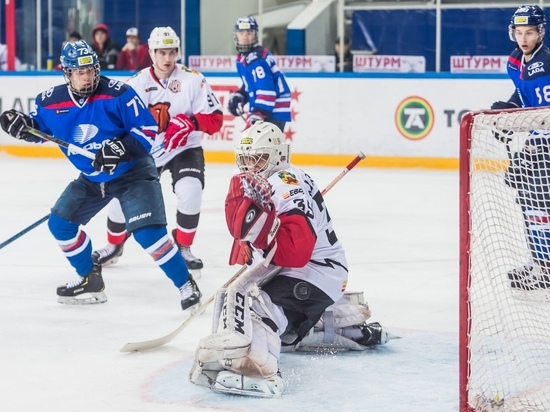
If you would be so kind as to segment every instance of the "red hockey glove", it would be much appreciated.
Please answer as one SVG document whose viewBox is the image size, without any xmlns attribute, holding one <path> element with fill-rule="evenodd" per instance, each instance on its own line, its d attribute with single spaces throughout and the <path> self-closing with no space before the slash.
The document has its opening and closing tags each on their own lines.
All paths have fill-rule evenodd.
<svg viewBox="0 0 550 412">
<path fill-rule="evenodd" d="M 185 146 L 187 143 L 187 139 L 190 133 L 196 129 L 194 123 L 186 114 L 181 113 L 170 119 L 170 120 L 166 130 L 164 139 L 165 141 L 165 150 L 170 151 L 178 147 Z"/>
<path fill-rule="evenodd" d="M 271 196 L 271 186 L 268 181 L 255 173 L 243 173 L 232 177 L 225 205 L 226 222 L 231 235 L 236 239 L 250 242 L 256 249 L 265 249 L 271 246 L 280 224 Z"/>
</svg>

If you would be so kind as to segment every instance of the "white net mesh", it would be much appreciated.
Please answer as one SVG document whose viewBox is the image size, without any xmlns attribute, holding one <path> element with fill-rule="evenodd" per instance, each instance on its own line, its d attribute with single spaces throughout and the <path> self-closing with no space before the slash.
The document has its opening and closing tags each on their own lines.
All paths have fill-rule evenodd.
<svg viewBox="0 0 550 412">
<path fill-rule="evenodd" d="M 460 177 L 469 179 L 469 224 L 470 238 L 469 245 L 461 244 L 468 249 L 470 263 L 468 273 L 468 319 L 461 319 L 462 325 L 468 327 L 468 358 L 469 374 L 467 382 L 468 406 L 475 411 L 550 411 L 550 283 L 546 282 L 550 259 L 548 248 L 550 241 L 550 174 L 549 136 L 545 130 L 550 130 L 550 109 L 538 109 L 495 114 L 478 114 L 474 116 L 470 134 L 469 173 Z"/>
</svg>

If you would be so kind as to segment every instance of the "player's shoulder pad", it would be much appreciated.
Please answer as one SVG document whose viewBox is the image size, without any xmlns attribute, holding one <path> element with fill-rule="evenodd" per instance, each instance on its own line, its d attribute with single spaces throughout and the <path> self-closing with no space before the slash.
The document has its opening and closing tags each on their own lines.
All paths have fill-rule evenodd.
<svg viewBox="0 0 550 412">
<path fill-rule="evenodd" d="M 44 91 L 38 95 L 36 100 L 40 106 L 46 107 L 51 105 L 55 105 L 67 101 L 71 101 L 66 84 L 61 84 L 50 88 Z"/>
<path fill-rule="evenodd" d="M 198 76 L 202 76 L 202 73 L 194 69 L 188 67 L 184 65 L 178 65 L 178 70 L 188 73 L 192 75 Z"/>
<path fill-rule="evenodd" d="M 508 68 L 510 68 L 514 70 L 518 70 L 521 66 L 521 62 L 523 53 L 519 50 L 517 48 L 513 50 L 508 59 L 508 65 L 507 63 Z"/>
<path fill-rule="evenodd" d="M 122 81 L 109 78 L 100 75 L 100 79 L 98 87 L 95 92 L 95 94 L 117 97 L 123 95 L 127 90 L 131 89 L 131 86 Z"/>
<path fill-rule="evenodd" d="M 269 179 L 270 184 L 272 184 L 273 188 L 277 193 L 283 200 L 288 200 L 294 197 L 305 194 L 303 190 L 299 184 L 299 177 L 294 173 L 290 170 L 285 170 L 276 171 Z"/>
</svg>

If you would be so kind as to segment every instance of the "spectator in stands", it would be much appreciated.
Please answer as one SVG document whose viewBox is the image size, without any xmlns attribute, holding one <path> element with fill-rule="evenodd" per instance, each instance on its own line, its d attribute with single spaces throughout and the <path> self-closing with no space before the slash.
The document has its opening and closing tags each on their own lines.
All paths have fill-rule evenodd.
<svg viewBox="0 0 550 412">
<path fill-rule="evenodd" d="M 348 37 L 344 37 L 344 41 L 343 42 L 344 46 L 343 55 L 343 61 L 341 65 L 340 60 L 340 37 L 337 37 L 334 44 L 335 52 L 336 71 L 338 72 L 342 70 L 345 72 L 349 72 L 353 71 L 353 56 L 350 50 L 350 42 Z"/>
<path fill-rule="evenodd" d="M 110 37 L 110 32 L 108 26 L 104 24 L 97 24 L 92 32 L 93 43 L 92 48 L 96 53 L 99 59 L 101 70 L 115 70 L 117 59 L 120 52 L 120 48 Z"/>
<path fill-rule="evenodd" d="M 116 65 L 116 70 L 127 70 L 136 71 L 144 69 L 152 64 L 147 45 L 140 43 L 140 39 L 138 29 L 133 26 L 126 31 L 126 36 L 127 42 L 123 47 L 118 57 Z"/>
<path fill-rule="evenodd" d="M 67 42 L 75 42 L 79 40 L 82 40 L 82 37 L 79 32 L 73 31 L 74 32 L 70 32 L 67 39 Z"/>
</svg>

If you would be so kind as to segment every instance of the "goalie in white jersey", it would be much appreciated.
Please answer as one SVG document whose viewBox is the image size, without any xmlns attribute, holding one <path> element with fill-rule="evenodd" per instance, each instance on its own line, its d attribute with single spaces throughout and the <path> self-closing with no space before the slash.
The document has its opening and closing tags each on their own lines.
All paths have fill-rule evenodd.
<svg viewBox="0 0 550 412">
<path fill-rule="evenodd" d="M 253 248 L 252 259 L 248 269 L 227 288 L 217 291 L 212 330 L 213 334 L 201 339 L 190 375 L 191 382 L 221 392 L 267 397 L 280 396 L 284 390 L 284 382 L 279 371 L 280 351 L 308 351 L 326 348 L 332 350 L 362 350 L 384 343 L 395 337 L 377 323 L 365 323 L 371 313 L 361 293 L 345 293 L 348 276 L 348 265 L 344 251 L 333 229 L 331 219 L 320 191 L 310 175 L 289 163 L 290 146 L 277 126 L 267 122 L 257 122 L 242 133 L 235 148 L 236 160 L 241 173 L 232 178 L 225 206 L 226 222 L 235 242 L 230 261 L 232 265 L 242 254 L 237 252 L 240 246 Z"/>
<path fill-rule="evenodd" d="M 153 29 L 148 40 L 149 50 L 154 65 L 141 71 L 128 80 L 154 117 L 158 125 L 158 132 L 152 152 L 159 174 L 169 169 L 172 176 L 172 186 L 177 198 L 176 228 L 172 234 L 190 270 L 201 270 L 204 263 L 190 252 L 198 225 L 204 185 L 205 160 L 201 143 L 203 133 L 214 134 L 220 130 L 223 120 L 222 107 L 202 74 L 177 63 L 180 58 L 180 39 L 171 27 L 158 27 Z M 126 230 L 125 221 L 120 205 L 117 201 L 112 201 L 109 208 L 107 227 L 108 244 L 104 248 L 94 252 L 94 260 L 104 266 L 115 263 L 122 254 L 124 244 L 129 235 Z"/>
</svg>

